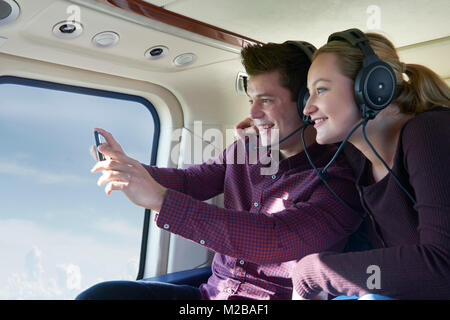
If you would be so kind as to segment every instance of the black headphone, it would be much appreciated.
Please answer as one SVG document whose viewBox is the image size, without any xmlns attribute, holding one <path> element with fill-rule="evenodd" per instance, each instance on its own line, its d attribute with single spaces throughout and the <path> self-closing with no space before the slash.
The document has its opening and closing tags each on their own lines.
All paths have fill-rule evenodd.
<svg viewBox="0 0 450 320">
<path fill-rule="evenodd" d="M 361 30 L 353 28 L 344 31 L 331 34 L 328 39 L 328 43 L 331 41 L 348 41 L 352 46 L 359 47 L 364 54 L 364 58 L 362 66 L 358 73 L 354 83 L 354 98 L 363 119 L 372 119 L 382 110 L 390 104 L 393 99 L 396 92 L 396 77 L 394 72 L 390 65 L 380 59 L 375 53 L 370 45 L 367 37 Z"/>
<path fill-rule="evenodd" d="M 309 97 L 309 93 L 307 88 L 306 83 L 300 88 L 297 100 L 297 109 L 299 115 L 303 121 L 303 123 L 308 125 L 313 124 L 309 116 L 305 116 L 303 113 L 303 110 Z M 312 61 L 312 57 L 315 51 L 317 50 L 316 47 L 309 43 L 304 41 L 287 41 L 282 44 L 290 45 L 299 49 L 309 58 L 310 64 Z"/>
<path fill-rule="evenodd" d="M 360 48 L 364 55 L 363 65 L 361 69 L 358 73 L 354 83 L 354 98 L 363 119 L 373 119 L 377 114 L 391 103 L 397 90 L 395 73 L 390 65 L 380 59 L 372 49 L 366 36 L 361 30 L 354 28 L 340 32 L 336 32 L 329 36 L 328 41 L 347 41 L 352 45 Z M 313 124 L 310 117 L 303 114 L 304 108 L 309 97 L 309 93 L 305 85 L 300 90 L 297 103 L 298 112 L 304 123 L 309 125 Z M 288 41 L 286 42 L 298 46 L 311 60 L 312 56 L 315 51 L 315 47 L 306 42 Z"/>
<path fill-rule="evenodd" d="M 415 199 L 401 183 L 389 167 L 375 149 L 366 136 L 365 127 L 368 121 L 374 118 L 378 113 L 389 105 L 393 99 L 396 92 L 397 86 L 395 74 L 390 65 L 380 59 L 375 53 L 371 47 L 368 39 L 364 33 L 358 29 L 349 29 L 344 31 L 335 33 L 329 36 L 328 41 L 347 41 L 353 46 L 360 48 L 364 56 L 362 67 L 358 73 L 354 83 L 354 98 L 363 119 L 357 126 L 355 126 L 340 145 L 332 160 L 320 172 L 313 164 L 307 152 L 303 135 L 305 130 L 302 131 L 302 141 L 306 155 L 311 164 L 316 171 L 323 182 L 326 183 L 326 170 L 341 151 L 344 144 L 357 128 L 362 125 L 362 130 L 363 136 L 369 146 L 375 154 L 378 157 L 399 186 L 415 205 Z M 300 110 L 303 115 L 303 110 L 309 97 L 308 90 L 303 98 L 303 103 Z M 302 116 L 306 125 L 309 117 L 309 123 L 313 123 L 309 116 Z M 333 192 L 332 187 L 326 186 Z M 352 209 L 347 205 L 348 208 Z"/>
</svg>

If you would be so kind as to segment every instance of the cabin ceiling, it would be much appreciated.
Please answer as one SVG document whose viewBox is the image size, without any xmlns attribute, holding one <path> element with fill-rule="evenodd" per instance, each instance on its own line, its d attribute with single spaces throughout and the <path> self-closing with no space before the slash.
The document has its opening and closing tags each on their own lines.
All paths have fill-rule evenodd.
<svg viewBox="0 0 450 320">
<path fill-rule="evenodd" d="M 0 68 L 21 77 L 32 73 L 33 78 L 39 78 L 40 74 L 19 61 L 30 61 L 36 66 L 55 66 L 69 71 L 54 81 L 83 85 L 83 77 L 74 79 L 75 74 L 94 73 L 105 77 L 109 84 L 111 75 L 150 83 L 166 89 L 177 98 L 183 109 L 184 122 L 186 126 L 200 117 L 211 124 L 217 123 L 232 126 L 248 114 L 248 103 L 246 97 L 236 93 L 236 76 L 239 71 L 244 71 L 240 61 L 239 47 L 230 47 L 224 44 L 196 38 L 184 31 L 110 5 L 104 0 L 14 0 L 20 5 L 20 14 L 17 20 L 0 26 Z M 152 4 L 173 12 L 241 35 L 262 42 L 283 42 L 287 40 L 305 40 L 319 47 L 325 43 L 330 33 L 353 27 L 368 31 L 374 15 L 366 10 L 375 4 L 379 10 L 381 32 L 389 37 L 399 50 L 402 62 L 423 64 L 429 67 L 450 83 L 450 0 L 440 0 L 257 0 L 145 0 Z M 54 36 L 52 30 L 57 23 L 70 20 L 71 14 L 68 10 L 73 6 L 80 9 L 83 33 L 75 39 L 61 39 Z M 120 35 L 120 42 L 115 46 L 108 48 L 97 48 L 92 42 L 94 35 L 106 31 L 112 31 Z M 167 56 L 158 60 L 147 60 L 144 55 L 145 51 L 157 45 L 167 46 L 170 50 Z M 194 53 L 197 57 L 194 63 L 180 68 L 173 64 L 174 58 L 183 53 Z M 18 64 L 10 66 L 1 62 L 4 55 L 14 58 Z"/>
<path fill-rule="evenodd" d="M 96 0 L 16 0 L 21 8 L 21 15 L 17 21 L 0 27 L 0 52 L 85 69 L 144 79 L 149 79 L 149 72 L 157 73 L 156 82 L 171 83 L 175 80 L 169 75 L 193 69 L 221 64 L 225 73 L 233 65 L 234 70 L 239 68 L 239 50 L 232 51 L 187 39 L 181 34 L 169 34 L 143 24 L 144 18 Z M 409 63 L 420 63 L 428 66 L 449 81 L 450 77 L 450 9 L 450 1 L 444 0 L 303 0 L 144 0 L 150 3 L 171 11 L 262 42 L 282 42 L 286 40 L 306 40 L 317 46 L 324 44 L 330 33 L 352 27 L 381 32 L 390 38 L 399 50 L 402 61 Z M 50 31 L 55 24 L 68 18 L 66 10 L 71 4 L 80 5 L 85 32 L 79 38 L 71 40 L 57 39 Z M 114 31 L 120 34 L 120 45 L 106 49 L 93 47 L 91 38 L 100 31 Z M 150 62 L 144 58 L 144 51 L 155 45 L 164 45 L 170 48 L 169 58 Z M 176 68 L 172 62 L 177 55 L 191 51 L 197 55 L 197 60 L 190 67 Z M 367 12 L 374 5 L 379 9 L 379 13 Z M 379 26 L 376 25 L 376 15 L 379 14 Z M 369 29 L 375 26 L 381 29 Z"/>
<path fill-rule="evenodd" d="M 329 34 L 333 32 L 354 27 L 364 30 L 368 30 L 368 19 L 376 15 L 367 13 L 369 6 L 377 5 L 380 10 L 380 27 L 396 46 L 400 47 L 439 38 L 450 36 L 450 1 L 446 0 L 320 0 L 313 1 L 309 0 L 210 0 L 143 0 L 149 3 L 160 6 L 167 10 L 238 33 L 263 42 L 281 42 L 287 39 L 296 39 L 308 41 L 316 45 L 324 44 Z M 369 26 L 375 26 L 372 19 Z"/>
<path fill-rule="evenodd" d="M 174 12 L 245 36 L 263 42 L 282 42 L 286 40 L 302 40 L 310 42 L 319 47 L 325 43 L 330 33 L 355 27 L 367 31 L 379 32 L 387 36 L 399 50 L 400 56 L 405 62 L 425 64 L 449 81 L 450 77 L 450 21 L 450 0 L 336 0 L 285 0 L 279 1 L 269 0 L 144 0 L 144 1 Z M 379 9 L 379 25 L 376 24 L 376 13 L 372 11 L 375 4 Z M 276 2 L 276 10 L 273 9 Z"/>
</svg>

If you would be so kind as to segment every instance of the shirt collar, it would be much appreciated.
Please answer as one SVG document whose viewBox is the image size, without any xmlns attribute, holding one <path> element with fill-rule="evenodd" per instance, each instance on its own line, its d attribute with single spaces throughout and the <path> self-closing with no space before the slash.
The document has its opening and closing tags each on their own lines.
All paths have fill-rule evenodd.
<svg viewBox="0 0 450 320">
<path fill-rule="evenodd" d="M 312 168 L 309 162 L 304 149 L 302 151 L 292 156 L 282 160 L 279 163 L 279 169 L 283 171 L 290 170 L 296 168 Z M 330 154 L 330 147 L 332 146 L 326 145 L 321 145 L 314 143 L 307 147 L 307 151 L 313 162 L 316 166 L 323 165 L 326 156 Z M 331 160 L 331 156 L 330 158 L 327 160 Z"/>
</svg>

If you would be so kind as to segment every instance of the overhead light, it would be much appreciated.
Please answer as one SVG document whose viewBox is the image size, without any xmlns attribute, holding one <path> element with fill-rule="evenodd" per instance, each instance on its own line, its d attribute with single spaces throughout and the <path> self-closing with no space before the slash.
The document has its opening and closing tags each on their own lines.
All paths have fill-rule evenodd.
<svg viewBox="0 0 450 320">
<path fill-rule="evenodd" d="M 13 21 L 17 19 L 20 13 L 20 9 L 17 3 L 13 0 L 0 0 L 0 25 L 3 25 Z"/>
<path fill-rule="evenodd" d="M 183 67 L 192 64 L 196 59 L 196 55 L 192 53 L 185 53 L 176 57 L 173 61 L 174 64 L 179 67 Z"/>
<path fill-rule="evenodd" d="M 78 37 L 83 32 L 83 28 L 81 24 L 79 22 L 73 21 L 62 21 L 58 23 L 53 27 L 53 34 L 59 38 L 66 39 L 72 39 Z"/>
<path fill-rule="evenodd" d="M 103 32 L 99 33 L 93 37 L 92 41 L 96 46 L 105 48 L 113 46 L 118 43 L 120 38 L 118 34 L 114 32 L 110 31 L 105 31 L 107 32 Z"/>
<path fill-rule="evenodd" d="M 169 50 L 167 47 L 159 45 L 160 46 L 155 46 L 149 49 L 145 52 L 145 56 L 147 59 L 154 60 L 160 59 L 168 54 Z"/>
</svg>

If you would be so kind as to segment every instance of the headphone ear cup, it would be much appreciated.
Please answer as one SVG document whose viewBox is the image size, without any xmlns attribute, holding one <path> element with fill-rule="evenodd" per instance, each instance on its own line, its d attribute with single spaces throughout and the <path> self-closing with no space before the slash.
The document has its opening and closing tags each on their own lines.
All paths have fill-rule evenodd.
<svg viewBox="0 0 450 320">
<path fill-rule="evenodd" d="M 394 97 L 396 90 L 396 77 L 391 67 L 386 63 L 378 59 L 377 61 L 361 69 L 355 80 L 354 95 L 355 93 L 355 100 L 359 108 L 363 118 L 373 119 L 377 114 L 391 103 Z"/>
<path fill-rule="evenodd" d="M 312 120 L 311 120 L 310 116 L 308 116 L 304 115 L 303 111 L 309 98 L 309 92 L 306 86 L 304 86 L 299 90 L 299 95 L 297 101 L 297 107 L 298 113 L 300 117 L 305 125 L 309 125 L 313 124 Z"/>
</svg>

